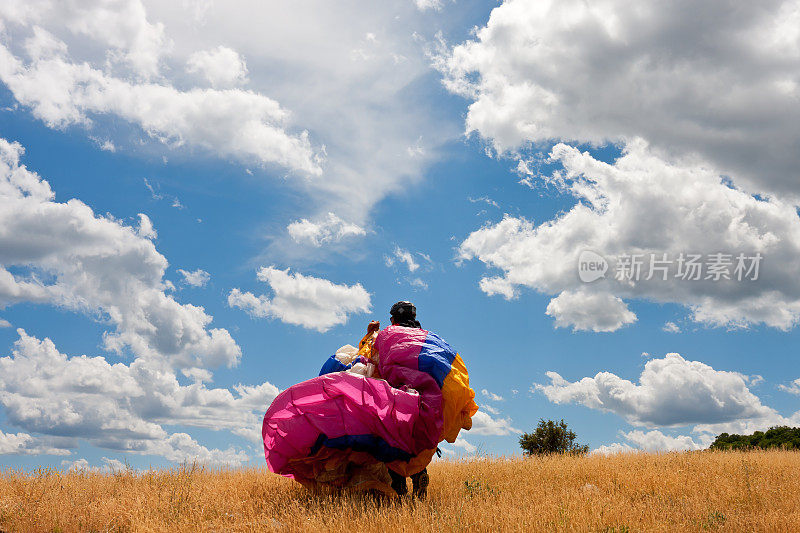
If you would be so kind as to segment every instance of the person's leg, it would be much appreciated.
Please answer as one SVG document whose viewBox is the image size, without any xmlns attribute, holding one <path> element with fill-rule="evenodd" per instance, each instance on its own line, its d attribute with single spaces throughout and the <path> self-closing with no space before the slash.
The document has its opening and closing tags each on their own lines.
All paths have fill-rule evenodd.
<svg viewBox="0 0 800 533">
<path fill-rule="evenodd" d="M 426 469 L 423 469 L 422 471 L 411 476 L 412 482 L 412 496 L 421 499 L 425 499 L 427 495 L 427 488 L 429 484 L 429 476 Z"/>
<path fill-rule="evenodd" d="M 391 486 L 399 496 L 403 496 L 407 494 L 408 490 L 405 477 L 397 473 L 390 469 L 388 471 L 392 480 Z"/>
</svg>

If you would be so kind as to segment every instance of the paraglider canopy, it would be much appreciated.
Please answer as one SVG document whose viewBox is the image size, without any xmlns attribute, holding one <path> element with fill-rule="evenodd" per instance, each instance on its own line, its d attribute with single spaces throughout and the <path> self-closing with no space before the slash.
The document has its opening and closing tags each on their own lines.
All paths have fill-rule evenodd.
<svg viewBox="0 0 800 533">
<path fill-rule="evenodd" d="M 266 461 L 271 471 L 292 478 L 310 488 L 326 486 L 362 490 L 376 490 L 395 495 L 389 470 L 403 478 L 423 471 L 432 458 L 440 441 L 455 442 L 461 429 L 471 429 L 473 416 L 478 409 L 465 364 L 456 350 L 435 333 L 422 329 L 416 318 L 416 308 L 411 302 L 401 301 L 392 306 L 390 312 L 392 325 L 379 332 L 379 321 L 371 321 L 358 349 L 349 345 L 339 349 L 323 366 L 319 376 L 290 387 L 277 396 L 265 413 L 262 431 Z"/>
</svg>

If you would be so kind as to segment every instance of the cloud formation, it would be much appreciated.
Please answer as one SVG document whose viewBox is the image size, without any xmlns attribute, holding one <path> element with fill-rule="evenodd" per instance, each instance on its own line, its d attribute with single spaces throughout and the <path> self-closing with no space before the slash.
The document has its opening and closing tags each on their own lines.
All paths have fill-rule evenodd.
<svg viewBox="0 0 800 533">
<path fill-rule="evenodd" d="M 187 271 L 179 268 L 178 271 L 183 277 L 186 284 L 194 287 L 204 287 L 209 282 L 211 277 L 209 273 L 201 269 L 198 269 L 194 271 Z"/>
<path fill-rule="evenodd" d="M 490 435 L 503 436 L 522 433 L 522 431 L 512 426 L 512 419 L 508 417 L 502 418 L 494 418 L 484 411 L 479 410 L 472 418 L 472 428 L 468 431 L 472 434 L 483 435 Z"/>
<path fill-rule="evenodd" d="M 736 372 L 716 370 L 700 361 L 689 361 L 674 353 L 661 358 L 648 360 L 636 384 L 609 372 L 603 372 L 571 383 L 554 372 L 547 372 L 550 384 L 534 384 L 530 391 L 541 392 L 553 403 L 577 403 L 593 409 L 616 414 L 634 426 L 649 427 L 650 431 L 635 430 L 619 433 L 626 441 L 601 446 L 592 451 L 599 453 L 614 453 L 639 450 L 656 451 L 694 450 L 707 448 L 718 434 L 724 433 L 749 434 L 776 426 L 795 426 L 800 424 L 800 409 L 789 416 L 784 416 L 762 402 L 750 389 L 761 381 L 760 376 L 746 376 Z M 670 435 L 657 428 L 670 427 L 675 428 L 690 426 L 692 435 Z"/>
<path fill-rule="evenodd" d="M 107 474 L 106 473 L 122 472 L 126 471 L 128 467 L 122 462 L 116 459 L 104 457 L 102 457 L 103 466 L 91 466 L 89 462 L 84 457 L 76 460 L 64 460 L 60 463 L 63 469 L 69 471 L 78 471 Z"/>
<path fill-rule="evenodd" d="M 187 62 L 187 72 L 201 74 L 214 88 L 226 88 L 244 84 L 247 80 L 247 68 L 244 59 L 233 49 L 223 46 L 210 50 L 202 50 L 192 53 Z"/>
<path fill-rule="evenodd" d="M 292 324 L 324 332 L 337 325 L 344 324 L 352 313 L 367 313 L 371 308 L 371 295 L 358 283 L 354 285 L 335 284 L 326 279 L 296 273 L 290 273 L 289 269 L 283 270 L 271 266 L 260 268 L 257 274 L 258 279 L 268 284 L 273 294 L 272 298 L 263 294 L 259 296 L 234 288 L 228 295 L 228 305 L 245 310 L 253 317 L 264 318 L 276 318 L 285 323 Z"/>
<path fill-rule="evenodd" d="M 783 391 L 791 394 L 800 395 L 800 378 L 793 380 L 789 385 L 779 384 L 778 388 Z"/>
<path fill-rule="evenodd" d="M 618 433 L 628 442 L 617 442 L 607 445 L 602 445 L 595 449 L 591 453 L 611 454 L 637 451 L 652 452 L 690 451 L 708 448 L 713 440 L 713 436 L 706 434 L 702 435 L 696 440 L 690 436 L 684 435 L 670 436 L 658 430 L 652 430 L 646 432 L 639 430 Z"/>
<path fill-rule="evenodd" d="M 458 436 L 453 444 L 444 442 L 440 444 L 441 451 L 448 455 L 459 455 L 463 454 L 467 455 L 471 455 L 477 452 L 478 448 L 461 436 Z"/>
<path fill-rule="evenodd" d="M 51 339 L 39 340 L 18 328 L 19 337 L 10 356 L 0 358 L 0 404 L 9 423 L 30 433 L 63 439 L 60 447 L 43 448 L 28 434 L 5 435 L 0 441 L 14 448 L 10 453 L 68 454 L 82 440 L 106 449 L 161 456 L 176 462 L 191 459 L 217 464 L 237 464 L 249 460 L 249 454 L 233 447 L 225 450 L 208 449 L 184 432 L 169 433 L 164 426 L 186 426 L 229 431 L 250 439 L 264 409 L 280 391 L 268 382 L 255 386 L 238 384 L 231 390 L 220 388 L 207 388 L 200 380 L 188 385 L 180 385 L 173 369 L 139 357 L 128 365 L 121 363 L 110 364 L 104 357 L 70 357 L 58 351 Z"/>
<path fill-rule="evenodd" d="M 19 162 L 24 150 L 21 145 L 0 139 L 0 307 L 22 302 L 47 303 L 90 314 L 97 314 L 115 327 L 104 334 L 104 347 L 118 353 L 128 348 L 138 357 L 162 360 L 176 367 L 236 365 L 242 351 L 225 328 L 207 328 L 212 319 L 201 307 L 177 302 L 168 292 L 170 285 L 164 278 L 167 261 L 156 249 L 151 239 L 156 234 L 149 219 L 142 214 L 138 228 L 127 226 L 115 219 L 96 215 L 91 208 L 75 198 L 64 203 L 56 202 L 48 183 Z"/>
<path fill-rule="evenodd" d="M 504 399 L 503 397 L 486 389 L 482 389 L 481 392 L 482 395 L 490 400 L 495 401 L 503 401 Z"/>
<path fill-rule="evenodd" d="M 312 148 L 306 131 L 294 136 L 285 132 L 289 115 L 276 101 L 254 92 L 239 90 L 193 89 L 181 91 L 169 85 L 153 83 L 136 83 L 110 76 L 86 63 L 74 63 L 64 56 L 66 45 L 57 48 L 49 47 L 25 62 L 13 55 L 6 46 L 0 45 L 0 80 L 7 85 L 16 100 L 49 126 L 55 128 L 77 125 L 91 126 L 93 116 L 114 115 L 140 127 L 151 138 L 174 147 L 184 145 L 199 147 L 217 154 L 265 164 L 277 164 L 303 173 L 321 174 L 319 161 Z M 53 40 L 54 36 L 41 32 L 31 38 Z"/>
<path fill-rule="evenodd" d="M 761 419 L 774 415 L 775 411 L 761 403 L 760 399 L 749 390 L 745 377 L 735 372 L 719 371 L 699 361 L 689 361 L 674 352 L 662 358 L 647 360 L 637 384 L 609 372 L 600 372 L 593 377 L 586 377 L 574 382 L 569 382 L 555 372 L 547 372 L 550 384 L 535 384 L 532 390 L 541 392 L 553 403 L 576 403 L 598 410 L 615 413 L 632 424 L 646 427 L 665 426 L 683 426 L 693 424 L 718 424 L 751 419 Z"/>
<path fill-rule="evenodd" d="M 429 9 L 438 11 L 442 9 L 443 5 L 442 0 L 414 0 L 414 3 L 420 11 L 424 11 Z"/>
<path fill-rule="evenodd" d="M 150 137 L 173 148 L 184 145 L 223 156 L 261 164 L 279 165 L 304 175 L 320 175 L 322 156 L 312 148 L 306 132 L 288 133 L 290 114 L 273 99 L 259 93 L 237 89 L 220 90 L 245 82 L 247 71 L 244 61 L 235 50 L 222 46 L 192 54 L 187 60 L 188 69 L 205 77 L 215 89 L 179 89 L 162 74 L 161 62 L 172 51 L 172 41 L 166 37 L 163 22 L 150 23 L 142 1 L 133 0 L 69 3 L 33 0 L 22 7 L 6 3 L 0 7 L 0 23 L 6 31 L 0 49 L 0 79 L 19 102 L 50 127 L 62 129 L 70 125 L 80 125 L 90 129 L 95 118 L 106 116 L 118 117 L 138 127 Z M 81 61 L 72 56 L 67 41 L 71 42 L 86 59 Z M 108 139 L 102 146 L 115 147 Z"/>
<path fill-rule="evenodd" d="M 699 4 L 686 0 L 671 2 L 644 0 L 633 10 L 625 0 L 588 4 L 579 0 L 529 2 L 525 0 L 507 0 L 493 10 L 487 24 L 475 32 L 475 37 L 449 50 L 436 64 L 444 72 L 446 87 L 470 100 L 465 131 L 477 132 L 501 152 L 556 140 L 597 144 L 625 142 L 637 137 L 646 139 L 655 150 L 674 156 L 698 155 L 751 191 L 778 193 L 800 199 L 800 156 L 795 148 L 800 141 L 800 88 L 796 74 L 800 66 L 800 1 L 776 0 L 733 6 L 729 0 L 715 0 Z"/>
<path fill-rule="evenodd" d="M 620 158 L 610 165 L 565 144 L 557 144 L 549 154 L 552 162 L 561 166 L 547 180 L 579 200 L 572 208 L 550 220 L 537 225 L 522 217 L 507 216 L 470 234 L 459 246 L 460 259 L 478 259 L 502 274 L 484 277 L 479 284 L 484 292 L 514 298 L 521 286 L 557 296 L 546 309 L 559 326 L 610 332 L 636 319 L 624 303 L 624 298 L 638 298 L 686 305 L 695 321 L 714 326 L 739 327 L 761 324 L 785 330 L 794 327 L 800 319 L 800 284 L 795 267 L 800 258 L 800 219 L 793 205 L 775 198 L 757 198 L 724 182 L 713 168 L 690 162 L 668 161 L 654 155 L 642 140 L 628 144 Z M 707 263 L 716 252 L 730 255 L 729 273 L 734 274 L 738 253 L 750 257 L 762 254 L 757 279 L 708 279 L 706 270 L 699 280 L 681 278 L 678 259 L 683 254 L 701 254 Z M 585 284 L 578 276 L 579 255 L 586 250 L 596 251 L 611 264 L 604 278 Z M 670 260 L 667 272 L 648 271 L 646 265 L 637 277 L 618 276 L 621 257 L 635 254 L 654 265 L 653 258 Z"/>
<path fill-rule="evenodd" d="M 338 242 L 347 237 L 361 236 L 366 235 L 366 231 L 363 227 L 353 223 L 349 223 L 343 220 L 330 211 L 327 216 L 313 221 L 304 218 L 291 223 L 287 226 L 287 230 L 290 236 L 295 242 L 319 247 L 325 244 Z"/>
<path fill-rule="evenodd" d="M 391 256 L 385 256 L 385 261 L 388 267 L 398 263 L 403 263 L 411 274 L 414 272 L 421 266 L 415 259 L 412 253 L 405 249 L 396 246 Z"/>
<path fill-rule="evenodd" d="M 41 32 L 44 26 L 56 25 L 73 35 L 87 37 L 102 46 L 106 63 L 118 67 L 126 67 L 138 77 L 149 78 L 159 75 L 162 56 L 172 47 L 165 33 L 163 24 L 149 22 L 144 4 L 139 0 L 96 0 L 80 2 L 63 2 L 47 0 L 27 0 L 23 3 L 5 2 L 0 6 L 0 23 L 7 25 L 6 30 L 17 30 L 14 26 L 31 27 L 37 32 Z M 25 43 L 33 55 L 42 50 L 42 40 Z M 50 41 L 60 47 L 55 41 Z"/>
<path fill-rule="evenodd" d="M 67 450 L 51 447 L 42 443 L 42 439 L 38 439 L 26 433 L 5 433 L 0 430 L 0 455 L 8 454 L 21 455 L 41 455 L 45 454 L 52 455 L 67 455 L 71 452 Z"/>
<path fill-rule="evenodd" d="M 96 144 L 124 151 L 141 150 L 130 142 L 125 122 L 168 150 L 181 148 L 246 164 L 262 164 L 272 175 L 287 171 L 296 177 L 287 184 L 305 196 L 308 220 L 316 221 L 332 211 L 339 213 L 349 222 L 363 227 L 377 201 L 423 179 L 423 172 L 444 142 L 458 135 L 456 122 L 445 120 L 444 114 L 407 91 L 431 74 L 420 35 L 415 4 L 361 6 L 320 2 L 286 5 L 247 3 L 238 9 L 212 2 L 186 2 L 165 7 L 136 0 L 69 2 L 34 0 L 23 3 L 6 2 L 0 8 L 0 25 L 4 31 L 0 46 L 0 78 L 24 110 L 57 129 L 76 124 L 87 129 L 90 138 L 100 138 L 99 128 L 112 128 L 117 135 Z M 421 150 L 421 138 L 433 139 Z M 238 15 L 248 11 L 247 21 Z"/>
<path fill-rule="evenodd" d="M 627 305 L 619 298 L 607 293 L 593 292 L 579 289 L 575 291 L 564 291 L 550 301 L 546 309 L 546 314 L 554 318 L 556 327 L 572 327 L 574 331 L 613 332 L 628 324 L 634 323 L 637 319 L 636 315 L 628 309 Z"/>
</svg>

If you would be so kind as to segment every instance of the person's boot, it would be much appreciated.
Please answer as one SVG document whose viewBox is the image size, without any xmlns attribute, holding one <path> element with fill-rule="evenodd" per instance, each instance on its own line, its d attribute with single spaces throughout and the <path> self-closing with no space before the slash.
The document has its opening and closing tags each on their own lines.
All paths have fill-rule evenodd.
<svg viewBox="0 0 800 533">
<path fill-rule="evenodd" d="M 426 468 L 424 470 L 411 476 L 412 482 L 412 497 L 424 500 L 427 495 L 427 488 L 429 484 L 429 476 Z"/>
<path fill-rule="evenodd" d="M 398 496 L 403 496 L 407 494 L 408 490 L 406 482 L 406 478 L 397 473 L 390 469 L 388 471 L 392 480 L 391 484 L 391 488 L 396 492 Z"/>
</svg>

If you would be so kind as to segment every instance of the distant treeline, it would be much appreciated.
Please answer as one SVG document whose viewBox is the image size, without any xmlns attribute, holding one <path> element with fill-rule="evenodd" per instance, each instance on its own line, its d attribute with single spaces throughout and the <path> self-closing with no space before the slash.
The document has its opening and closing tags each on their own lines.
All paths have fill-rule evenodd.
<svg viewBox="0 0 800 533">
<path fill-rule="evenodd" d="M 719 435 L 711 445 L 709 449 L 723 450 L 754 449 L 752 448 L 763 449 L 775 448 L 792 449 L 800 449 L 800 428 L 796 428 L 785 426 L 777 426 L 769 429 L 765 432 L 757 431 L 751 435 L 743 435 L 723 433 Z"/>
</svg>

